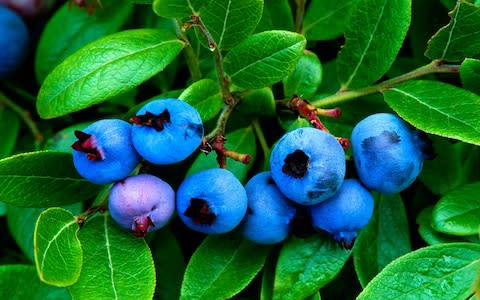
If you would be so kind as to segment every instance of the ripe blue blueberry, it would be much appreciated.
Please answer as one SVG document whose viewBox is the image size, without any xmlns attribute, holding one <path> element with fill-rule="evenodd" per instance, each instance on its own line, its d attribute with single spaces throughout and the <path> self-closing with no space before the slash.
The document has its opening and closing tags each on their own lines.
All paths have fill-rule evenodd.
<svg viewBox="0 0 480 300">
<path fill-rule="evenodd" d="M 278 243 L 286 239 L 289 233 L 291 219 L 294 217 L 296 211 L 291 202 L 279 191 L 271 177 L 271 172 L 263 172 L 257 174 L 248 181 L 245 187 L 248 199 L 248 207 L 247 212 L 242 223 L 242 232 L 245 238 L 260 244 L 271 244 Z"/>
<path fill-rule="evenodd" d="M 234 229 L 241 221 L 245 215 L 248 201 L 245 189 L 238 179 L 229 171 L 225 169 L 214 168 L 202 171 L 192 175 L 185 179 L 181 184 L 177 192 L 176 200 L 177 212 L 183 223 L 193 230 L 209 234 L 219 234 L 228 232 Z"/>
<path fill-rule="evenodd" d="M 27 53 L 29 40 L 29 32 L 24 22 L 20 16 L 12 10 L 4 6 L 0 5 L 0 79 L 4 78 L 15 71 L 21 64 L 25 58 Z"/>
<path fill-rule="evenodd" d="M 75 136 L 79 139 L 72 145 L 74 166 L 82 177 L 93 183 L 102 184 L 110 183 L 124 179 L 133 171 L 140 161 L 140 157 L 135 150 L 131 142 L 131 125 L 124 121 L 117 119 L 107 119 L 94 122 L 82 131 L 75 131 Z"/>
<path fill-rule="evenodd" d="M 170 164 L 179 162 L 185 159 L 189 156 L 200 146 L 203 136 L 204 131 L 202 121 L 198 112 L 191 106 L 187 103 L 178 99 L 172 99 L 160 99 L 150 102 L 140 109 L 136 116 L 131 119 L 133 123 L 132 138 L 134 147 L 137 149 L 138 153 L 148 161 L 157 164 Z"/>
<path fill-rule="evenodd" d="M 397 193 L 405 189 L 413 183 L 422 169 L 424 159 L 432 158 L 432 151 L 431 144 L 416 130 L 410 127 L 401 119 L 394 114 L 384 113 L 378 113 L 367 117 L 358 123 L 353 130 L 351 140 L 354 161 L 358 175 L 363 184 L 370 189 L 386 194 Z"/>
<path fill-rule="evenodd" d="M 320 130 L 313 128 L 300 128 L 285 134 L 278 142 L 272 150 L 270 161 L 270 166 L 273 179 L 282 193 L 291 200 L 303 205 L 312 205 L 323 201 L 334 195 L 340 187 L 345 175 L 346 167 L 344 151 L 336 138 L 329 134 Z"/>
<path fill-rule="evenodd" d="M 164 226 L 169 221 L 175 210 L 175 194 L 170 185 L 159 178 L 155 176 L 147 174 L 135 175 L 118 182 L 112 187 L 109 197 L 109 211 L 113 219 L 121 226 L 126 229 L 133 231 L 134 235 L 140 237 L 144 236 L 149 232 L 157 230 Z"/>
<path fill-rule="evenodd" d="M 374 203 L 371 193 L 356 179 L 345 179 L 339 191 L 331 198 L 321 203 L 308 207 L 310 213 L 313 226 L 317 229 L 323 230 L 333 235 L 334 239 L 341 243 L 344 247 L 351 248 L 358 231 L 362 228 L 367 225 L 373 213 Z"/>
</svg>

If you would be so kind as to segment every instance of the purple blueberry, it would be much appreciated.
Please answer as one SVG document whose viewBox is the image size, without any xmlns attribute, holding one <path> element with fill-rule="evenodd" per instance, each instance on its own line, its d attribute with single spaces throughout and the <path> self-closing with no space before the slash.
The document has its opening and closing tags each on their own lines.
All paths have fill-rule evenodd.
<svg viewBox="0 0 480 300">
<path fill-rule="evenodd" d="M 7 6 L 14 10 L 22 16 L 28 18 L 37 17 L 45 13 L 52 8 L 55 3 L 55 0 L 0 0 L 0 4 L 6 5 Z"/>
<path fill-rule="evenodd" d="M 140 237 L 144 236 L 149 232 L 157 230 L 164 226 L 172 216 L 175 210 L 175 196 L 174 191 L 168 183 L 155 176 L 147 174 L 143 174 L 135 176 L 129 177 L 115 184 L 110 191 L 109 200 L 109 211 L 112 217 L 120 226 L 133 232 L 136 236 Z"/>
</svg>

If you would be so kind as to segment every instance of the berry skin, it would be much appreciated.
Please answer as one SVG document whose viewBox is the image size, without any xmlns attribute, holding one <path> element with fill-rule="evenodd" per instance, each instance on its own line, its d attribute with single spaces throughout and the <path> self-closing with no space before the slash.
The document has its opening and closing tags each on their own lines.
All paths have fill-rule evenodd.
<svg viewBox="0 0 480 300">
<path fill-rule="evenodd" d="M 36 17 L 45 13 L 52 8 L 55 3 L 55 0 L 0 0 L 0 4 L 7 6 L 14 10 L 23 17 L 27 18 L 31 18 Z"/>
<path fill-rule="evenodd" d="M 308 207 L 310 213 L 313 226 L 317 229 L 323 230 L 333 235 L 334 239 L 341 243 L 345 248 L 351 248 L 359 230 L 367 225 L 373 213 L 374 205 L 373 197 L 369 191 L 363 187 L 359 181 L 355 179 L 345 179 L 339 191 L 331 198 L 323 202 L 313 206 Z"/>
<path fill-rule="evenodd" d="M 245 189 L 238 179 L 229 170 L 216 168 L 202 171 L 190 176 L 183 181 L 178 189 L 176 198 L 178 215 L 186 226 L 193 230 L 209 234 L 219 234 L 228 232 L 234 229 L 239 224 L 245 215 L 248 201 Z"/>
<path fill-rule="evenodd" d="M 29 38 L 29 33 L 25 23 L 20 16 L 12 10 L 4 6 L 0 5 L 0 79 L 4 78 L 18 69 L 25 58 L 28 50 Z"/>
<path fill-rule="evenodd" d="M 335 138 L 330 134 L 314 128 L 300 128 L 285 134 L 278 142 L 272 150 L 270 161 L 270 166 L 273 179 L 282 193 L 291 200 L 303 205 L 312 205 L 323 201 L 334 195 L 340 187 L 345 175 L 346 167 L 344 150 Z"/>
<path fill-rule="evenodd" d="M 106 119 L 94 122 L 82 131 L 76 131 L 75 134 L 78 139 L 72 146 L 73 150 L 73 162 L 80 175 L 89 181 L 96 184 L 103 184 L 110 183 L 124 179 L 132 172 L 139 163 L 140 159 L 131 142 L 131 125 L 124 121 L 116 119 Z"/>
<path fill-rule="evenodd" d="M 431 159 L 433 150 L 427 140 L 422 137 L 418 131 L 410 127 L 401 119 L 394 114 L 384 113 L 377 113 L 369 116 L 358 123 L 353 130 L 351 140 L 354 161 L 358 175 L 363 184 L 370 189 L 387 194 L 397 193 L 405 189 L 413 183 L 422 169 L 424 159 Z"/>
<path fill-rule="evenodd" d="M 109 211 L 112 217 L 119 225 L 128 230 L 132 230 L 135 236 L 142 237 L 151 232 L 159 229 L 165 225 L 172 216 L 175 210 L 175 194 L 170 185 L 157 177 L 147 174 L 142 174 L 135 176 L 129 177 L 115 184 L 110 191 L 109 200 Z"/>
<path fill-rule="evenodd" d="M 133 145 L 141 156 L 151 163 L 163 165 L 176 163 L 185 159 L 193 153 L 200 146 L 203 136 L 204 131 L 202 121 L 198 112 L 191 106 L 187 103 L 181 100 L 168 98 L 169 99 L 160 99 L 150 102 L 140 109 L 136 116 L 131 119 L 133 123 L 132 135 Z"/>
<path fill-rule="evenodd" d="M 248 181 L 245 187 L 248 199 L 248 208 L 242 224 L 242 232 L 245 238 L 254 242 L 261 244 L 273 244 L 278 243 L 287 238 L 290 228 L 290 220 L 294 217 L 296 210 L 288 199 L 279 191 L 271 177 L 271 172 L 263 172 L 257 174 Z"/>
</svg>

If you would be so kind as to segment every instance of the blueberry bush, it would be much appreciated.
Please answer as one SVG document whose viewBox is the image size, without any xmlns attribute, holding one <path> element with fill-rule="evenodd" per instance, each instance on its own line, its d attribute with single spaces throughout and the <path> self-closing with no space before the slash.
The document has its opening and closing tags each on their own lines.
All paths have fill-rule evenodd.
<svg viewBox="0 0 480 300">
<path fill-rule="evenodd" d="M 423 299 L 474 299 L 480 297 L 480 0 L 98 0 L 18 1 L 0 0 L 0 230 L 0 299 Z"/>
</svg>

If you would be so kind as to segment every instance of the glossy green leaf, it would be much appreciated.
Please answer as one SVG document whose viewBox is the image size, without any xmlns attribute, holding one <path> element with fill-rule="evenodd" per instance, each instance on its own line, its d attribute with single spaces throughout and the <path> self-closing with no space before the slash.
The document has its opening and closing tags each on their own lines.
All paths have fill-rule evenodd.
<svg viewBox="0 0 480 300">
<path fill-rule="evenodd" d="M 184 18 L 188 17 L 192 15 L 198 15 L 200 8 L 207 4 L 209 0 L 153 0 L 153 9 L 156 14 L 163 17 L 170 18 Z"/>
<path fill-rule="evenodd" d="M 302 31 L 308 40 L 328 40 L 336 38 L 342 35 L 346 29 L 347 23 L 352 11 L 355 9 L 356 0 L 342 0 L 338 1 L 320 0 L 312 0 L 307 8 L 303 22 L 303 27 Z"/>
<path fill-rule="evenodd" d="M 83 201 L 93 196 L 98 192 L 99 186 L 94 185 L 81 178 L 76 171 L 73 165 L 72 156 L 66 153 L 50 151 L 38 151 L 40 152 L 23 153 L 0 160 L 0 199 L 5 202 L 16 206 L 31 207 L 46 207 L 63 205 Z"/>
<path fill-rule="evenodd" d="M 475 93 L 480 95 L 480 60 L 467 58 L 462 63 L 460 69 L 460 75 L 463 87 Z"/>
<path fill-rule="evenodd" d="M 440 59 L 448 61 L 461 61 L 465 58 L 474 56 L 480 53 L 480 28 L 478 25 L 480 22 L 480 6 L 468 2 L 463 0 L 460 0 L 449 14 L 451 19 L 449 24 L 442 28 L 430 39 L 425 55 L 431 59 Z"/>
<path fill-rule="evenodd" d="M 390 264 L 377 276 L 369 283 L 359 296 L 357 300 L 372 299 L 466 299 L 471 293 L 470 289 L 480 265 L 480 245 L 468 243 L 451 243 L 431 246 L 420 249 L 401 257 Z"/>
<path fill-rule="evenodd" d="M 203 299 L 207 300 L 216 299 L 228 299 L 235 295 L 246 287 L 263 266 L 270 249 L 268 246 L 254 244 L 238 235 L 210 235 L 203 242 L 194 253 L 187 266 L 182 286 L 180 299 Z"/>
<path fill-rule="evenodd" d="M 353 255 L 355 268 L 359 281 L 363 288 L 373 278 L 389 263 L 395 259 L 411 251 L 411 247 L 408 222 L 406 212 L 401 197 L 397 194 L 387 196 L 385 195 L 377 194 L 375 198 L 375 209 L 372 218 L 366 228 L 362 229 L 358 237 L 355 241 Z"/>
<path fill-rule="evenodd" d="M 155 287 L 155 270 L 151 252 L 144 239 L 138 238 L 131 233 L 120 228 L 107 214 L 95 216 L 83 226 L 78 235 L 82 246 L 84 262 L 79 280 L 73 285 L 68 288 L 73 299 L 152 299 Z"/>
<path fill-rule="evenodd" d="M 293 17 L 292 10 L 289 4 L 289 0 L 264 0 L 264 4 L 262 17 L 259 22 L 255 31 L 258 32 L 277 29 L 278 30 L 288 30 L 292 31 L 294 27 L 293 23 Z"/>
<path fill-rule="evenodd" d="M 50 73 L 41 87 L 38 95 L 37 110 L 42 118 L 54 118 L 92 106 L 134 88 L 162 70 L 177 56 L 184 46 L 184 42 L 179 40 L 169 32 L 152 29 L 133 29 L 120 32 L 107 36 L 89 44 L 67 58 Z"/>
<path fill-rule="evenodd" d="M 247 37 L 256 27 L 262 15 L 263 7 L 263 0 L 211 0 L 208 5 L 201 9 L 200 13 L 203 23 L 210 33 L 218 48 L 224 50 L 232 48 Z"/>
<path fill-rule="evenodd" d="M 3 216 L 5 216 L 7 213 L 7 206 L 4 202 L 0 202 L 0 217 Z"/>
<path fill-rule="evenodd" d="M 60 288 L 45 284 L 40 281 L 34 266 L 18 264 L 16 265 L 0 265 L 0 299 L 16 299 L 20 300 L 24 299 L 35 300 L 69 300 L 71 298 L 68 292 L 65 288 Z"/>
<path fill-rule="evenodd" d="M 287 77 L 283 79 L 284 91 L 285 96 L 289 97 L 296 95 L 305 99 L 309 99 L 314 96 L 316 91 L 320 84 L 322 79 L 322 67 L 320 61 L 315 53 L 307 50 L 300 58 L 293 71 Z"/>
<path fill-rule="evenodd" d="M 315 235 L 304 239 L 300 239 L 293 236 L 285 242 L 280 252 L 276 269 L 274 286 L 273 299 L 303 299 L 312 295 L 322 287 L 333 279 L 338 274 L 350 255 L 351 251 L 343 249 L 330 237 Z"/>
<path fill-rule="evenodd" d="M 15 113 L 8 109 L 1 107 L 0 108 L 0 159 L 10 156 L 13 153 L 19 132 L 20 128 L 20 121 L 18 117 Z"/>
<path fill-rule="evenodd" d="M 460 88 L 440 82 L 434 81 L 419 80 L 417 81 L 410 81 L 385 91 L 384 94 L 385 100 L 391 108 L 397 112 L 402 118 L 417 128 L 426 132 L 442 136 L 461 140 L 470 143 L 480 145 L 480 111 L 478 108 L 480 104 L 480 96 Z M 461 99 L 458 101 L 452 101 L 452 99 Z"/>
<path fill-rule="evenodd" d="M 340 81 L 344 88 L 354 88 L 366 86 L 378 80 L 387 72 L 394 61 L 402 45 L 409 27 L 411 16 L 411 0 L 359 0 L 356 7 L 349 20 L 345 34 L 346 42 L 339 54 L 337 62 L 337 69 Z"/>
<path fill-rule="evenodd" d="M 93 122 L 87 122 L 73 125 L 63 129 L 59 131 L 46 141 L 44 148 L 47 150 L 51 150 L 69 153 L 73 153 L 72 144 L 79 139 L 75 137 L 74 132 L 77 130 L 82 130 Z"/>
<path fill-rule="evenodd" d="M 249 90 L 242 94 L 242 98 L 241 102 L 237 106 L 238 111 L 248 115 L 263 116 L 275 116 L 276 110 L 276 106 L 274 97 L 272 89 L 269 87 L 264 87 L 266 88 Z"/>
<path fill-rule="evenodd" d="M 34 236 L 35 262 L 38 274 L 40 279 L 48 284 L 63 287 L 69 286 L 75 283 L 79 278 L 83 260 L 82 248 L 77 237 L 77 233 L 79 226 L 75 217 L 68 211 L 58 207 L 50 208 L 41 213 L 37 222 Z"/>
<path fill-rule="evenodd" d="M 183 100 L 193 106 L 199 113 L 204 123 L 212 119 L 219 113 L 222 108 L 224 104 L 222 96 L 220 92 L 219 86 L 218 82 L 211 79 L 203 79 L 193 83 L 193 84 L 188 87 L 180 94 L 179 99 Z"/>
<path fill-rule="evenodd" d="M 42 82 L 49 73 L 60 63 L 66 58 L 73 53 L 90 42 L 119 30 L 128 19 L 133 10 L 133 5 L 129 3 L 118 5 L 116 0 L 102 0 L 103 9 L 96 9 L 92 15 L 86 13 L 84 9 L 70 3 L 65 3 L 54 15 L 49 21 L 43 31 L 37 47 L 35 62 L 35 73 L 38 82 Z"/>
<path fill-rule="evenodd" d="M 296 33 L 285 31 L 267 31 L 256 34 L 250 36 L 235 47 L 225 56 L 224 61 L 225 71 L 231 79 L 233 84 L 245 88 L 262 88 L 273 84 L 281 80 L 292 71 L 302 54 L 306 44 L 306 40 L 303 36 Z"/>
</svg>

